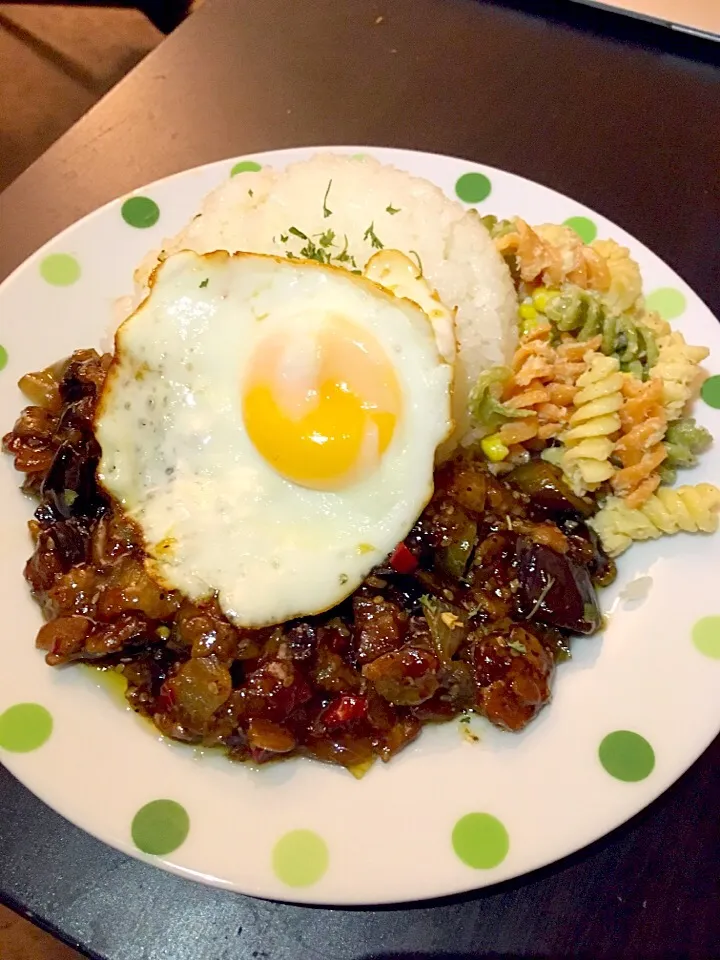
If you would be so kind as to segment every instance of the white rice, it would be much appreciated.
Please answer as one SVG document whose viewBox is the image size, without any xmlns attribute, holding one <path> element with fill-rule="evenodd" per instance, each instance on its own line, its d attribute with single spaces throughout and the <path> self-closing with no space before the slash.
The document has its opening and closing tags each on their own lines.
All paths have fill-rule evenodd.
<svg viewBox="0 0 720 960">
<path fill-rule="evenodd" d="M 490 366 L 509 362 L 516 344 L 516 298 L 509 273 L 476 212 L 448 199 L 436 185 L 373 159 L 323 154 L 280 170 L 266 169 L 234 176 L 206 197 L 198 216 L 144 260 L 136 272 L 136 302 L 145 294 L 150 273 L 160 258 L 186 248 L 202 254 L 219 249 L 285 255 L 289 251 L 298 255 L 305 241 L 288 233 L 292 226 L 313 239 L 331 228 L 336 234 L 334 253 L 340 253 L 344 245 L 360 270 L 375 251 L 367 228 L 371 228 L 385 249 L 397 249 L 421 262 L 424 275 L 448 308 L 456 310 L 456 328 L 459 352 L 456 363 L 453 411 L 456 422 L 455 440 L 468 430 L 467 402 L 469 391 L 481 373 Z"/>
</svg>

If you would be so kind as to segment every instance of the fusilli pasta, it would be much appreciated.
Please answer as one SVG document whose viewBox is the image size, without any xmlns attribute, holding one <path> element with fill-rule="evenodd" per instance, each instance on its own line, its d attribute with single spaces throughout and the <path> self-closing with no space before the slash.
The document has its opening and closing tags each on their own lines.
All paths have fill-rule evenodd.
<svg viewBox="0 0 720 960">
<path fill-rule="evenodd" d="M 514 218 L 515 231 L 496 232 L 495 243 L 500 253 L 507 258 L 514 258 L 519 276 L 524 282 L 540 282 L 557 285 L 567 280 L 588 289 L 607 290 L 610 284 L 610 271 L 606 261 L 593 249 L 584 245 L 575 232 L 568 228 L 551 225 L 542 225 L 534 229 L 520 218 Z"/>
<path fill-rule="evenodd" d="M 587 344 L 580 344 L 572 340 L 563 341 L 553 348 L 549 341 L 551 329 L 548 324 L 539 324 L 523 338 L 513 359 L 512 377 L 505 383 L 502 398 L 506 409 L 532 414 L 523 420 L 504 424 L 499 431 L 499 439 L 508 446 L 525 443 L 535 438 L 544 441 L 558 436 L 568 423 L 573 400 L 577 391 L 575 382 L 588 366 L 584 358 L 589 349 L 599 345 L 599 337 Z"/>
<path fill-rule="evenodd" d="M 625 399 L 620 411 L 621 435 L 615 446 L 613 456 L 622 466 L 612 477 L 611 484 L 615 493 L 626 500 L 629 507 L 637 507 L 644 503 L 660 485 L 661 479 L 659 468 L 668 455 L 662 441 L 667 427 L 667 419 L 662 400 L 662 382 L 656 379 L 643 383 L 633 377 L 626 376 L 622 388 Z"/>
<path fill-rule="evenodd" d="M 632 508 L 623 500 L 615 497 L 609 498 L 598 513 L 589 522 L 600 538 L 604 548 L 610 556 L 617 556 L 629 547 L 633 541 L 653 539 L 683 531 L 713 533 L 718 527 L 718 509 L 720 505 L 720 489 L 712 484 L 702 483 L 695 486 L 683 486 L 676 488 L 661 487 L 640 508 Z"/>
<path fill-rule="evenodd" d="M 671 331 L 670 324 L 666 321 L 655 311 L 646 311 L 643 306 L 639 311 L 639 316 L 643 325 L 652 332 L 656 339 L 667 336 Z"/>
<path fill-rule="evenodd" d="M 597 240 L 592 243 L 592 248 L 604 258 L 607 263 L 610 275 L 610 281 L 608 289 L 603 294 L 604 303 L 615 313 L 623 313 L 636 307 L 642 292 L 642 280 L 638 264 L 631 258 L 628 248 L 619 245 L 615 240 Z"/>
<path fill-rule="evenodd" d="M 668 419 L 672 420 L 680 417 L 687 402 L 694 394 L 702 375 L 698 365 L 709 355 L 709 349 L 703 346 L 694 346 L 687 344 L 682 334 L 677 331 L 669 333 L 658 340 L 658 358 L 650 373 L 650 377 L 659 379 L 663 385 L 663 400 L 667 413 Z"/>
<path fill-rule="evenodd" d="M 586 289 L 600 289 L 605 290 L 609 287 L 610 279 L 609 269 L 600 257 L 589 247 L 584 244 L 577 233 L 567 226 L 552 224 L 542 224 L 533 228 L 538 236 L 553 250 L 560 256 L 564 278 L 568 281 Z"/>
<path fill-rule="evenodd" d="M 578 391 L 573 400 L 574 410 L 570 417 L 569 429 L 560 437 L 565 446 L 561 462 L 561 467 L 577 492 L 583 493 L 595 489 L 603 482 L 610 479 L 615 471 L 610 459 L 615 447 L 615 437 L 621 426 L 619 411 L 623 404 L 622 390 L 624 376 L 620 373 L 618 359 L 594 352 L 588 359 L 588 368 L 577 380 Z"/>
</svg>

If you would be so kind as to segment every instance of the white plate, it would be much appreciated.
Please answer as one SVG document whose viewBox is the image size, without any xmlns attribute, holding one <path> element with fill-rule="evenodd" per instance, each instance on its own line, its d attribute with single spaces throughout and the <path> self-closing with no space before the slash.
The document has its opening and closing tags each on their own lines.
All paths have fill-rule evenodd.
<svg viewBox="0 0 720 960">
<path fill-rule="evenodd" d="M 3 611 L 3 661 L 0 673 L 0 741 L 23 735 L 43 739 L 36 723 L 48 714 L 29 709 L 25 728 L 17 731 L 17 703 L 39 704 L 52 718 L 52 733 L 39 748 L 24 752 L 0 750 L 3 762 L 33 792 L 73 822 L 113 846 L 188 877 L 263 897 L 329 904 L 360 904 L 417 899 L 465 891 L 520 875 L 581 848 L 637 813 L 676 780 L 710 743 L 720 727 L 720 601 L 717 584 L 720 538 L 681 536 L 635 547 L 621 562 L 618 583 L 602 596 L 610 617 L 605 635 L 575 641 L 573 659 L 557 671 L 553 704 L 521 735 L 506 734 L 477 719 L 471 724 L 480 741 L 471 744 L 457 722 L 430 729 L 388 766 L 378 764 L 359 782 L 340 769 L 301 759 L 257 771 L 162 740 L 87 668 L 49 669 L 32 644 L 41 619 L 21 575 L 30 547 L 25 524 L 33 505 L 21 496 L 9 457 L 0 462 L 0 607 Z M 16 379 L 78 348 L 102 343 L 111 325 L 113 300 L 130 291 L 132 271 L 146 251 L 180 228 L 196 211 L 202 197 L 231 173 L 234 161 L 216 163 L 157 182 L 138 192 L 158 204 L 159 221 L 140 230 L 122 219 L 123 197 L 74 225 L 37 252 L 0 287 L 0 389 L 1 431 L 9 429 L 22 404 Z M 482 174 L 462 184 L 488 195 L 476 205 L 503 217 L 517 212 L 532 223 L 585 217 L 601 237 L 611 236 L 629 247 L 641 265 L 646 291 L 672 312 L 689 341 L 712 347 L 708 369 L 720 374 L 720 328 L 706 307 L 674 272 L 622 229 L 564 196 L 513 175 L 456 159 L 397 150 L 364 148 L 364 152 L 435 182 L 452 197 L 463 174 Z M 626 765 L 633 782 L 610 775 L 600 761 L 599 744 L 616 730 L 639 735 L 606 741 L 611 760 Z M 686 483 L 720 478 L 719 448 L 710 451 Z M 245 159 L 281 167 L 317 152 L 302 148 Z M 641 574 L 653 578 L 645 600 L 629 602 L 618 597 L 622 588 Z M 153 856 L 140 851 L 133 841 L 132 824 L 141 807 L 165 799 L 135 821 L 141 845 L 165 851 L 183 838 L 186 813 L 190 830 L 176 849 Z M 720 412 L 698 401 L 697 418 L 720 437 Z M 693 629 L 705 617 L 705 633 Z M 75 259 L 47 260 L 58 253 Z"/>
</svg>

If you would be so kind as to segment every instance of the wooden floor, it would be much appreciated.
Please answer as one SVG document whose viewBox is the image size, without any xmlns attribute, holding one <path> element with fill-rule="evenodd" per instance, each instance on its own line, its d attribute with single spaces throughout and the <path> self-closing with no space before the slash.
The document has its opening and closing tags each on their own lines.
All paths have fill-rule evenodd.
<svg viewBox="0 0 720 960">
<path fill-rule="evenodd" d="M 0 906 L 0 959 L 5 960 L 80 960 L 81 954 L 63 944 L 6 908 Z"/>
<path fill-rule="evenodd" d="M 129 9 L 0 3 L 0 88 L 2 92 L 2 113 L 0 117 L 0 189 L 4 188 L 158 44 L 162 36 L 140 12 Z"/>
<path fill-rule="evenodd" d="M 0 117 L 0 190 L 10 183 L 134 66 L 158 44 L 162 36 L 140 13 L 134 10 L 0 4 L 0 87 L 3 107 Z M 79 954 L 5 908 L 0 907 L 0 960 L 79 960 Z"/>
</svg>

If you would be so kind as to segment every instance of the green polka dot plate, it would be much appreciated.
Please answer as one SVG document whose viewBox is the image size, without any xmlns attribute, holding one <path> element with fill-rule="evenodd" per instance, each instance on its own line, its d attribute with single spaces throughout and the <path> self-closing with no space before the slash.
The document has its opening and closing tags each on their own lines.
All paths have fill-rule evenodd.
<svg viewBox="0 0 720 960">
<path fill-rule="evenodd" d="M 618 582 L 602 595 L 609 622 L 602 636 L 575 641 L 572 660 L 557 670 L 553 704 L 521 735 L 503 733 L 479 719 L 430 728 L 389 765 L 376 764 L 360 782 L 342 770 L 303 760 L 257 770 L 168 741 L 126 708 L 123 697 L 91 668 L 50 669 L 32 643 L 41 620 L 21 575 L 30 547 L 25 523 L 33 507 L 21 494 L 9 457 L 0 458 L 0 543 L 4 657 L 0 678 L 0 759 L 28 788 L 70 820 L 111 845 L 187 877 L 262 897 L 329 904 L 364 904 L 411 900 L 455 893 L 515 877 L 559 859 L 614 829 L 654 800 L 699 756 L 720 730 L 720 599 L 716 584 L 720 537 L 677 537 L 635 547 L 621 559 Z M 303 148 L 229 160 L 170 177 L 115 201 L 71 227 L 35 254 L 0 287 L 0 429 L 9 429 L 23 402 L 15 384 L 19 376 L 84 346 L 107 344 L 116 299 L 130 291 L 132 272 L 147 251 L 178 230 L 196 212 L 203 196 L 228 176 L 240 177 L 265 165 L 280 167 L 318 152 Z M 720 438 L 720 326 L 682 279 L 625 231 L 571 199 L 510 174 L 457 159 L 395 150 L 351 147 L 338 152 L 369 154 L 435 182 L 452 198 L 502 217 L 518 213 L 531 223 L 567 223 L 586 241 L 610 236 L 629 247 L 640 264 L 648 300 L 693 342 L 711 346 L 706 384 L 694 414 Z M 720 448 L 716 444 L 687 482 L 720 479 Z M 641 598 L 625 587 L 641 576 L 648 587 Z"/>
</svg>

